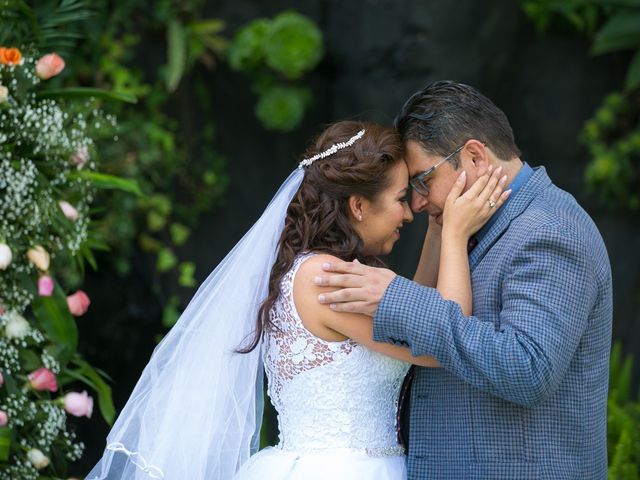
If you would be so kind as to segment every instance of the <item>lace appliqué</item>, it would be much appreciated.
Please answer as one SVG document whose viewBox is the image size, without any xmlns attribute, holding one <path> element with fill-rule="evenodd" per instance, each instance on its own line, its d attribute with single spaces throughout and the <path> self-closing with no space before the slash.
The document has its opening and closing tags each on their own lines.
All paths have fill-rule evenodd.
<svg viewBox="0 0 640 480">
<path fill-rule="evenodd" d="M 316 337 L 304 327 L 296 309 L 293 298 L 294 277 L 300 266 L 311 254 L 298 256 L 290 270 L 281 280 L 281 293 L 270 313 L 274 327 L 265 333 L 263 348 L 264 362 L 268 380 L 268 394 L 278 413 L 280 440 L 279 449 L 301 453 L 327 449 L 342 449 L 359 450 L 370 456 L 389 456 L 402 455 L 403 449 L 397 444 L 395 418 L 400 386 L 408 368 L 407 364 L 376 353 L 350 339 L 340 342 L 329 342 Z"/>
<path fill-rule="evenodd" d="M 323 365 L 340 360 L 350 353 L 357 344 L 351 339 L 341 342 L 329 342 L 315 336 L 305 328 L 295 308 L 293 297 L 293 284 L 294 278 L 301 264 L 313 254 L 308 254 L 297 257 L 292 268 L 281 280 L 281 294 L 270 313 L 270 319 L 274 326 L 267 334 L 265 340 L 265 364 L 269 365 L 272 374 L 269 378 L 269 393 L 272 400 L 276 400 L 282 389 L 284 383 L 304 372 Z"/>
</svg>

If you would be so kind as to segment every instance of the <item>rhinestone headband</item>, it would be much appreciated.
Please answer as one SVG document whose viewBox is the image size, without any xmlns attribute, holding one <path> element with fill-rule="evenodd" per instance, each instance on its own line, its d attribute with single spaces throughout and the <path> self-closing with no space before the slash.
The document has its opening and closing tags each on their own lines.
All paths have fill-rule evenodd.
<svg viewBox="0 0 640 480">
<path fill-rule="evenodd" d="M 307 159 L 303 159 L 299 164 L 298 168 L 302 168 L 311 165 L 315 161 L 326 157 L 335 153 L 339 150 L 343 149 L 352 145 L 364 135 L 366 129 L 362 129 L 355 135 L 345 142 L 341 142 L 333 145 L 326 150 L 312 157 Z"/>
</svg>

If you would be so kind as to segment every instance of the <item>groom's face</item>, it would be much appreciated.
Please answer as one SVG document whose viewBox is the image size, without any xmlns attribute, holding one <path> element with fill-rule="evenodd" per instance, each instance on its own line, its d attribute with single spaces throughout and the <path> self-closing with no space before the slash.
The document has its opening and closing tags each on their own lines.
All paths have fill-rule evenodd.
<svg viewBox="0 0 640 480">
<path fill-rule="evenodd" d="M 424 179 L 429 191 L 427 196 L 419 194 L 413 190 L 411 202 L 411 209 L 416 213 L 425 211 L 431 216 L 435 218 L 436 223 L 442 225 L 442 216 L 447 196 L 458 176 L 461 172 L 461 169 L 455 170 L 449 161 L 446 161 L 440 165 Z M 440 162 L 444 157 L 427 153 L 420 144 L 415 141 L 409 140 L 406 144 L 405 160 L 409 171 L 409 176 L 413 177 L 422 173 Z"/>
</svg>

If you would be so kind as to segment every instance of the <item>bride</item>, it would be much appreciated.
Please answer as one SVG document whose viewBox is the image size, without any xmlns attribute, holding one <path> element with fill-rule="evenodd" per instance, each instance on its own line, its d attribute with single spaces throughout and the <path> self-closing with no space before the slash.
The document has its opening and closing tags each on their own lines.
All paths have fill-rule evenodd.
<svg viewBox="0 0 640 480">
<path fill-rule="evenodd" d="M 406 347 L 372 342 L 372 319 L 336 313 L 316 301 L 324 290 L 313 283 L 323 263 L 340 259 L 381 266 L 379 256 L 388 254 L 399 237 L 402 225 L 414 219 L 408 204 L 408 170 L 402 159 L 403 147 L 397 132 L 371 123 L 348 121 L 330 125 L 315 141 L 254 226 L 204 282 L 173 329 L 157 347 L 107 439 L 105 454 L 86 479 L 130 479 L 205 480 L 214 479 L 406 479 L 404 451 L 396 436 L 396 411 L 400 386 L 410 363 L 437 369 L 439 363 L 432 357 L 414 357 Z M 468 316 L 471 312 L 471 291 L 466 253 L 468 237 L 480 228 L 497 208 L 488 208 L 489 201 L 499 208 L 508 196 L 495 173 L 483 176 L 463 194 L 465 179 L 462 174 L 450 193 L 444 212 L 447 228 L 429 227 L 425 244 L 443 247 L 424 250 L 416 276 L 437 287 L 443 297 L 458 302 Z M 262 412 L 263 370 L 268 376 L 268 394 L 278 413 L 280 444 L 257 452 Z"/>
</svg>

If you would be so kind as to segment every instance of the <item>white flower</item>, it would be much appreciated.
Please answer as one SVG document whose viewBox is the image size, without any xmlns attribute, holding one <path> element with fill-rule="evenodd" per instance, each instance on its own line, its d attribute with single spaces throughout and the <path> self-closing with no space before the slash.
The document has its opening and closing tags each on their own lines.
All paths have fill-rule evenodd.
<svg viewBox="0 0 640 480">
<path fill-rule="evenodd" d="M 29 259 L 39 270 L 43 271 L 47 271 L 49 267 L 50 263 L 50 255 L 42 246 L 38 245 L 33 247 L 28 250 L 27 255 Z"/>
<path fill-rule="evenodd" d="M 40 470 L 48 466 L 51 460 L 46 456 L 38 449 L 35 448 L 28 451 L 27 456 L 29 460 L 34 466 L 36 469 Z"/>
<path fill-rule="evenodd" d="M 79 217 L 79 213 L 78 212 L 69 202 L 62 200 L 58 202 L 58 203 L 66 218 L 72 221 L 76 221 Z"/>
<path fill-rule="evenodd" d="M 10 311 L 5 315 L 9 318 L 5 326 L 5 334 L 7 338 L 22 338 L 28 334 L 30 330 L 30 326 L 26 319 L 14 311 Z"/>
<path fill-rule="evenodd" d="M 290 348 L 292 355 L 291 359 L 296 364 L 301 362 L 304 360 L 315 361 L 317 356 L 313 353 L 314 345 L 315 344 L 307 342 L 307 340 L 303 338 L 298 338 L 291 344 Z"/>
<path fill-rule="evenodd" d="M 8 89 L 6 86 L 2 85 L 0 85 L 0 103 L 2 103 L 6 101 L 8 97 Z"/>
<path fill-rule="evenodd" d="M 0 243 L 0 270 L 4 270 L 8 267 L 12 260 L 12 254 L 11 250 L 8 245 L 4 244 L 5 243 Z"/>
</svg>

